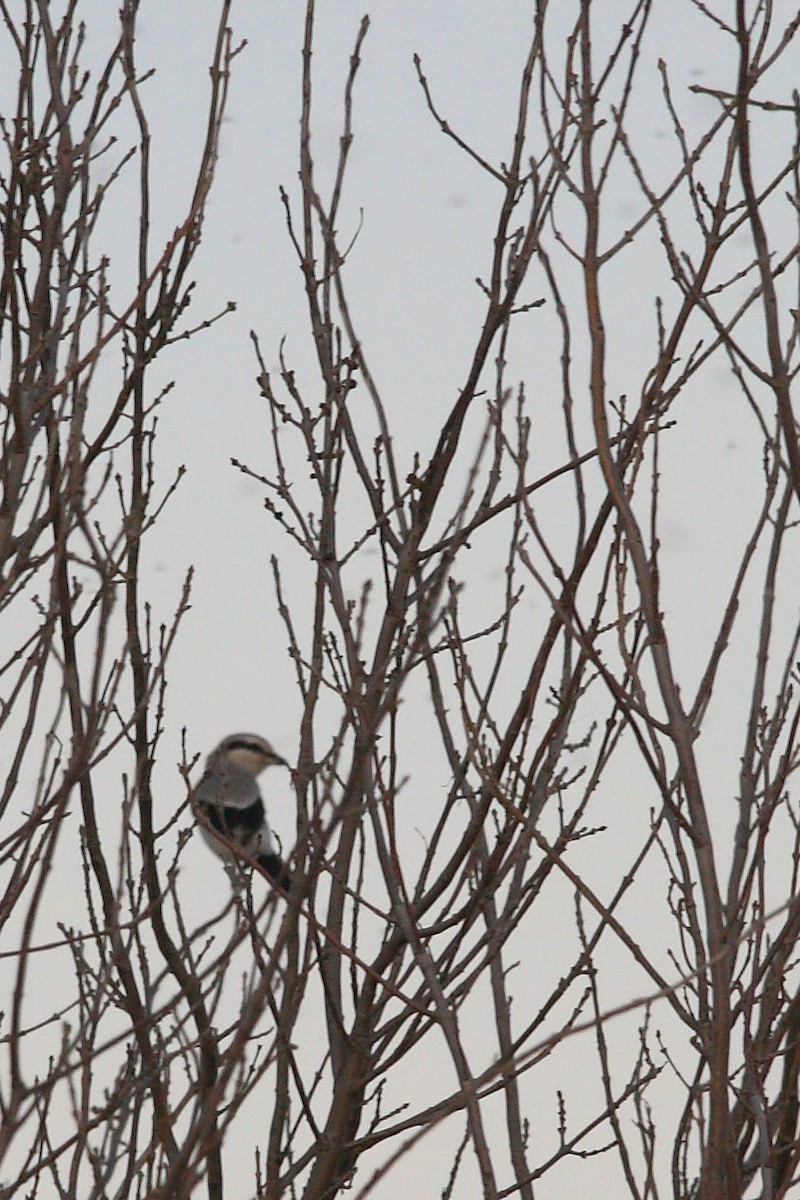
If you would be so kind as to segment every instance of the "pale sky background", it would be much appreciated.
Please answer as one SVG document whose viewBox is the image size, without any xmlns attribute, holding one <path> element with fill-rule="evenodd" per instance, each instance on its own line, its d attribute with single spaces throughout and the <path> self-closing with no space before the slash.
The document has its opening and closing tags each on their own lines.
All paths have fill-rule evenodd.
<svg viewBox="0 0 800 1200">
<path fill-rule="evenodd" d="M 263 731 L 290 760 L 297 746 L 300 705 L 272 590 L 269 555 L 281 554 L 289 602 L 303 612 L 311 576 L 263 508 L 261 490 L 229 466 L 232 455 L 268 473 L 267 412 L 255 382 L 257 367 L 248 334 L 257 331 L 267 363 L 276 368 L 280 341 L 301 387 L 318 388 L 300 274 L 285 228 L 279 184 L 296 197 L 303 4 L 298 0 L 241 0 L 233 8 L 234 37 L 249 42 L 235 62 L 217 176 L 195 270 L 199 279 L 191 319 L 199 322 L 235 299 L 237 312 L 161 358 L 150 383 L 176 382 L 161 411 L 157 463 L 164 488 L 181 462 L 189 468 L 183 483 L 145 544 L 144 580 L 156 621 L 171 619 L 188 565 L 196 566 L 192 610 L 184 622 L 168 674 L 167 729 L 156 774 L 164 818 L 186 798 L 176 765 L 184 725 L 190 752 L 204 752 L 235 728 Z M 474 279 L 487 271 L 500 189 L 438 131 L 426 108 L 411 61 L 417 51 L 441 112 L 461 135 L 494 162 L 509 158 L 520 71 L 528 45 L 532 4 L 520 0 L 375 0 L 355 94 L 354 145 L 339 233 L 344 244 L 364 220 L 345 273 L 355 323 L 388 408 L 401 467 L 410 469 L 415 449 L 426 462 L 464 376 L 485 306 Z M 760 491 L 760 440 L 727 373 L 721 370 L 713 388 L 688 389 L 692 427 L 663 446 L 671 487 L 664 497 L 664 580 L 668 624 L 680 633 L 676 661 L 691 693 L 697 652 L 718 622 L 718 608 L 703 601 L 728 581 L 738 540 L 729 545 L 724 530 L 754 511 Z M 144 90 L 154 140 L 154 245 L 172 231 L 187 207 L 204 132 L 208 74 L 218 14 L 211 0 L 143 4 L 137 45 L 140 68 L 158 68 Z M 681 91 L 692 81 L 729 79 L 721 38 L 707 43 L 708 29 L 688 2 L 662 3 L 645 43 L 634 123 L 638 150 L 656 177 L 674 163 L 674 148 L 660 96 L 657 57 L 666 59 L 687 120 L 706 120 L 708 101 Z M 322 181 L 336 162 L 341 124 L 341 91 L 364 3 L 333 0 L 318 5 L 315 60 L 314 158 Z M 662 272 L 654 238 L 650 250 L 610 276 L 626 318 L 610 332 L 612 388 L 636 396 L 654 344 L 653 272 Z M 519 326 L 513 340 L 509 384 L 525 378 L 544 471 L 564 459 L 562 440 L 554 452 L 548 408 L 560 422 L 557 354 L 543 352 L 555 328 L 546 310 Z M 720 811 L 735 793 L 738 764 L 737 688 L 747 695 L 749 663 L 733 663 L 726 684 L 730 705 L 708 724 L 700 754 L 717 761 Z M 382 1200 L 412 1185 L 422 1198 L 441 1194 L 448 1162 L 430 1139 L 430 1152 L 405 1162 L 374 1195 Z M 190 908 L 216 910 L 208 879 L 226 879 L 196 837 L 184 855 L 181 886 Z M 124 289 L 136 258 L 127 208 L 116 204 L 104 223 L 117 284 Z M 104 0 L 83 4 L 90 49 L 115 35 L 117 6 Z M 554 1128 L 554 1088 L 571 1083 L 545 1069 L 536 1075 L 532 1113 Z M 426 805 L 425 712 L 420 713 L 420 753 L 411 801 Z M 639 210 L 639 198 L 622 190 L 608 217 L 623 230 Z M 252 1151 L 244 1145 L 240 1192 L 228 1158 L 230 1197 L 251 1195 Z M 269 806 L 275 828 L 288 840 L 294 821 L 276 793 Z M 470 565 L 480 590 L 497 581 L 496 564 L 476 556 Z M 531 646 L 547 617 L 546 605 L 530 592 Z M 566 1196 L 567 1173 L 539 1187 L 537 1197 Z M 593 1167 L 596 1190 L 573 1195 L 603 1197 L 603 1157 Z M 249 1116 L 253 1141 L 266 1129 L 262 1112 Z M 439 1169 L 435 1177 L 409 1178 L 411 1164 Z M 559 521 L 544 499 L 541 516 L 552 534 Z M 552 954 L 559 938 L 556 915 L 543 953 Z M 718 450 L 720 422 L 729 430 L 725 455 Z M 621 972 L 614 1000 L 632 994 Z M 448 1145 L 461 1134 L 460 1118 L 443 1136 Z M 527 282 L 523 300 L 538 295 L 535 275 Z M 628 7 L 609 3 L 610 21 Z M 536 989 L 535 971 L 523 986 Z M 455 1195 L 470 1195 L 463 1181 Z"/>
</svg>

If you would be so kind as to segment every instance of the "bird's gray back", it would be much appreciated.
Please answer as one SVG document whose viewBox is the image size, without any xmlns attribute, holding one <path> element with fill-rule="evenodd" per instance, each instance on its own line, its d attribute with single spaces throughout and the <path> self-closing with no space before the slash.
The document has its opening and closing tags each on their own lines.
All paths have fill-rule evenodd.
<svg viewBox="0 0 800 1200">
<path fill-rule="evenodd" d="M 248 772 L 230 762 L 212 761 L 208 766 L 205 774 L 196 791 L 196 797 L 199 802 L 207 804 L 228 805 L 239 807 L 246 807 L 259 799 L 260 793 L 256 779 Z"/>
</svg>

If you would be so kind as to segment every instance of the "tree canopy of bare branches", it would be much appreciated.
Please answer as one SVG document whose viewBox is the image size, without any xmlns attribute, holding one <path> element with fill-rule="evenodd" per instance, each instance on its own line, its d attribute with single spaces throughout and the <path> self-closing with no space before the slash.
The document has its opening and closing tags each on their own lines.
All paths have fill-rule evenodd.
<svg viewBox="0 0 800 1200">
<path fill-rule="evenodd" d="M 298 741 L 290 778 L 296 823 L 282 831 L 293 882 L 286 893 L 244 863 L 221 878 L 202 916 L 186 885 L 199 751 L 185 732 L 173 806 L 158 800 L 156 766 L 175 762 L 186 716 L 170 709 L 170 661 L 190 606 L 203 604 L 185 546 L 185 581 L 168 619 L 154 609 L 144 553 L 183 479 L 159 458 L 159 410 L 171 401 L 159 367 L 178 341 L 203 336 L 232 306 L 192 309 L 230 84 L 240 52 L 230 0 L 220 4 L 202 144 L 181 211 L 162 212 L 151 159 L 160 133 L 148 114 L 149 63 L 138 61 L 139 0 L 123 0 L 114 42 L 99 65 L 79 0 L 1 0 L 3 60 L 0 328 L 1 865 L 0 1190 L 3 1197 L 300 1197 L 424 1195 L 540 1198 L 569 1194 L 712 1200 L 791 1197 L 800 1180 L 800 996 L 798 992 L 798 518 L 800 434 L 793 410 L 800 296 L 800 102 L 790 75 L 800 17 L 791 4 L 629 1 L 618 12 L 593 0 L 532 4 L 527 46 L 508 47 L 518 99 L 494 145 L 479 145 L 459 126 L 424 59 L 413 58 L 419 105 L 449 154 L 454 148 L 493 195 L 494 226 L 478 250 L 480 316 L 449 396 L 439 396 L 418 428 L 363 331 L 358 197 L 349 186 L 371 19 L 354 26 L 333 169 L 317 167 L 317 5 L 307 0 L 298 69 L 299 159 L 261 236 L 289 238 L 307 319 L 301 338 L 263 327 L 230 353 L 250 353 L 266 431 L 229 467 L 257 486 L 282 644 L 292 663 Z M 665 27 L 679 9 L 691 16 L 709 66 L 702 76 L 660 54 Z M 112 251 L 106 224 L 118 193 L 136 198 Z M 642 122 L 656 104 L 666 131 L 654 155 Z"/>
</svg>

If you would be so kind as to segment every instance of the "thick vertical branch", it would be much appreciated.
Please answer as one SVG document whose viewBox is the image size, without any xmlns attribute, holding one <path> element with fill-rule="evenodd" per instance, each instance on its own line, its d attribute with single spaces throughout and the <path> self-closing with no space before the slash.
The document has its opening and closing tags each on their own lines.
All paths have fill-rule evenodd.
<svg viewBox="0 0 800 1200">
<path fill-rule="evenodd" d="M 693 747 L 694 733 L 682 704 L 672 669 L 668 642 L 661 615 L 656 564 L 647 561 L 642 534 L 625 492 L 625 484 L 611 452 L 606 406 L 605 369 L 606 348 L 599 279 L 601 194 L 595 186 L 592 152 L 596 115 L 589 0 L 583 0 L 581 29 L 582 103 L 581 173 L 586 224 L 584 270 L 587 311 L 591 341 L 590 387 L 593 419 L 603 476 L 625 534 L 625 548 L 634 568 L 643 615 L 647 625 L 650 650 L 668 720 L 693 833 L 693 844 L 703 894 L 707 936 L 707 961 L 712 983 L 712 1010 L 707 1015 L 707 1058 L 710 1075 L 710 1125 L 704 1169 L 704 1200 L 728 1200 L 739 1193 L 730 1145 L 728 1087 L 730 1035 L 730 956 L 727 948 L 722 899 L 718 882 L 713 842 Z"/>
<path fill-rule="evenodd" d="M 745 0 L 736 0 L 736 31 L 739 49 L 736 119 L 739 170 L 748 220 L 752 233 L 763 304 L 765 341 L 770 363 L 770 384 L 774 393 L 795 492 L 800 500 L 800 442 L 791 400 L 790 373 L 781 346 L 779 308 L 774 278 L 774 267 L 753 177 L 750 128 L 750 96 L 758 70 L 758 64 L 753 62 L 750 55 L 750 37 Z"/>
</svg>

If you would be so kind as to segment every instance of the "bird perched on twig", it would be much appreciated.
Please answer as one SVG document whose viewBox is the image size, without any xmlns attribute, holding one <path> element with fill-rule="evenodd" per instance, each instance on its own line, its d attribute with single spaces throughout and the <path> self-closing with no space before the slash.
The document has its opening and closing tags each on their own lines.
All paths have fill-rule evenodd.
<svg viewBox="0 0 800 1200">
<path fill-rule="evenodd" d="M 224 738 L 207 759 L 205 772 L 195 792 L 194 801 L 203 819 L 199 822 L 202 834 L 210 848 L 228 864 L 242 859 L 254 861 L 286 891 L 290 886 L 291 878 L 276 848 L 257 781 L 258 775 L 269 766 L 287 764 L 266 739 L 251 733 L 237 733 Z"/>
</svg>

